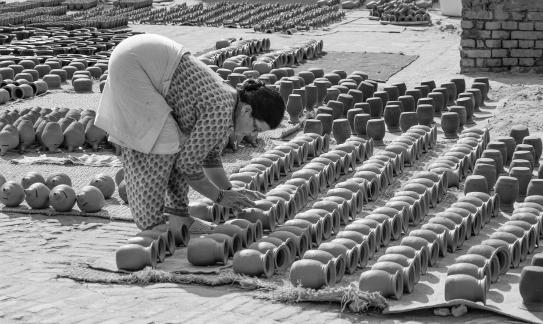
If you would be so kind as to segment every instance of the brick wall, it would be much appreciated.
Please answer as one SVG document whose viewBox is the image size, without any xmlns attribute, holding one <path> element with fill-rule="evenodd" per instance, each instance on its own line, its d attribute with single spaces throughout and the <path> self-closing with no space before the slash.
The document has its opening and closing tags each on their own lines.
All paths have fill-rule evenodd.
<svg viewBox="0 0 543 324">
<path fill-rule="evenodd" d="M 463 8 L 462 16 L 461 59 L 461 69 L 462 73 L 477 72 L 501 72 L 505 71 L 524 72 L 534 71 L 538 73 L 543 73 L 543 0 L 462 0 Z"/>
</svg>

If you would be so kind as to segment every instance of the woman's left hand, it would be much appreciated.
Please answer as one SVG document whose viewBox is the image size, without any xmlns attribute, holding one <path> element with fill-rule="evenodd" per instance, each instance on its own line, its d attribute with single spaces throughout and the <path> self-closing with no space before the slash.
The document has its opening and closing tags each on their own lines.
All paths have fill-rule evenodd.
<svg viewBox="0 0 543 324">
<path fill-rule="evenodd" d="M 232 188 L 232 190 L 233 190 L 244 195 L 248 198 L 254 201 L 255 200 L 265 199 L 266 196 L 263 194 L 257 191 L 250 190 L 245 188 Z"/>
</svg>

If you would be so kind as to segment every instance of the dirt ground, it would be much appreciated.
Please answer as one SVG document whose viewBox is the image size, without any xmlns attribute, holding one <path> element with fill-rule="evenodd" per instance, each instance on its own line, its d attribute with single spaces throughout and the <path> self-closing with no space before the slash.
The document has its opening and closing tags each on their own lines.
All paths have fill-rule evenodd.
<svg viewBox="0 0 543 324">
<path fill-rule="evenodd" d="M 253 294 L 230 287 L 209 287 L 163 284 L 144 286 L 126 286 L 78 283 L 67 279 L 57 279 L 56 275 L 73 262 L 88 257 L 100 257 L 115 250 L 128 236 L 138 232 L 134 224 L 85 218 L 30 216 L 0 214 L 0 323 L 121 323 L 271 323 L 277 322 L 348 323 L 354 322 L 375 323 L 402 323 L 419 322 L 454 323 L 461 321 L 468 323 L 481 323 L 510 322 L 507 318 L 484 312 L 472 310 L 461 318 L 435 317 L 430 310 L 392 316 L 385 316 L 373 314 L 357 315 L 348 312 L 342 313 L 337 305 L 288 304 L 274 303 L 254 298 Z M 381 25 L 366 19 L 368 13 L 364 9 L 348 12 L 348 19 L 327 29 L 292 35 L 275 34 L 265 35 L 271 39 L 272 48 L 277 49 L 310 38 L 324 39 L 325 50 L 342 52 L 400 52 L 411 55 L 419 55 L 418 59 L 391 78 L 390 83 L 404 81 L 410 87 L 430 78 L 440 84 L 459 74 L 459 20 L 440 16 L 436 10 L 432 14 L 434 25 L 426 28 L 407 28 Z M 508 133 L 512 123 L 527 124 L 533 134 L 543 135 L 541 102 L 543 87 L 543 79 L 539 74 L 480 74 L 490 78 L 492 88 L 489 105 L 477 123 L 492 128 L 492 135 Z M 180 42 L 196 53 L 213 47 L 216 40 L 225 37 L 249 38 L 264 36 L 247 30 L 189 27 L 135 25 L 134 30 L 166 35 Z M 36 106 L 49 107 L 62 106 L 95 109 L 100 97 L 99 93 L 80 95 L 59 91 L 42 97 L 2 106 L 0 110 Z M 0 173 L 14 179 L 21 176 L 24 169 L 0 159 Z M 67 167 L 62 171 L 71 174 L 83 171 Z M 101 168 L 87 168 L 84 172 L 102 172 Z M 47 167 L 43 166 L 36 170 L 47 174 Z M 249 156 L 257 154 L 258 150 L 249 151 Z M 226 159 L 235 160 L 236 156 L 230 155 Z M 473 75 L 466 75 L 469 84 Z"/>
</svg>

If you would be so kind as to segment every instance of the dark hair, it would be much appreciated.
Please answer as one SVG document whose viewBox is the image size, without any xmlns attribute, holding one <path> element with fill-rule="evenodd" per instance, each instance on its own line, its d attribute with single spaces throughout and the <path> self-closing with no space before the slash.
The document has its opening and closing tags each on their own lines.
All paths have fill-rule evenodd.
<svg viewBox="0 0 543 324">
<path fill-rule="evenodd" d="M 239 92 L 240 100 L 250 105 L 252 109 L 252 116 L 267 123 L 271 129 L 277 128 L 281 122 L 283 118 L 285 110 L 285 105 L 281 96 L 277 91 L 266 87 L 264 83 L 258 80 L 250 79 L 244 81 L 238 90 Z"/>
</svg>

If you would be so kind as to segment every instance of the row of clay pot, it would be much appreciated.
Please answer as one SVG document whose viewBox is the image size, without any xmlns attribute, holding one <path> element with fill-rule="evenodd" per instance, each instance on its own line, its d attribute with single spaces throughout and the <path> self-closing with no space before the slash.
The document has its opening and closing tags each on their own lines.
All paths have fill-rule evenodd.
<svg viewBox="0 0 543 324">
<path fill-rule="evenodd" d="M 69 212 L 77 204 L 78 208 L 83 212 L 91 213 L 100 211 L 105 204 L 105 200 L 111 198 L 115 190 L 115 182 L 110 176 L 103 174 L 96 174 L 91 180 L 88 185 L 83 187 L 76 192 L 72 187 L 71 179 L 65 174 L 61 173 L 53 174 L 46 179 L 40 174 L 36 172 L 29 172 L 23 176 L 20 183 L 13 181 L 6 181 L 4 177 L 0 176 L 1 191 L 4 193 L 0 198 L 0 202 L 7 207 L 16 208 L 25 200 L 30 209 L 43 209 L 51 207 L 58 212 Z"/>
<path fill-rule="evenodd" d="M 243 167 L 236 173 L 231 174 L 229 178 L 233 185 L 239 187 L 245 187 L 249 189 L 264 192 L 268 191 L 268 189 L 293 171 L 295 165 L 300 166 L 304 164 L 310 156 L 314 157 L 328 151 L 328 138 L 314 134 L 305 134 L 299 136 L 284 144 L 275 147 L 256 158 L 249 161 L 249 164 Z M 206 199 L 196 202 L 189 203 L 190 214 L 194 217 L 209 221 L 217 224 L 224 221 L 230 217 L 232 212 Z M 269 201 L 257 201 L 257 209 L 263 209 L 272 215 L 276 215 L 276 221 L 283 222 L 285 217 L 292 214 L 292 210 L 296 207 L 292 204 L 287 204 L 276 200 L 269 208 Z"/>
<path fill-rule="evenodd" d="M 224 68 L 233 71 L 235 67 L 250 66 L 251 60 L 243 62 L 235 62 L 238 60 L 231 60 L 237 56 L 239 60 L 243 54 L 246 58 L 250 58 L 253 55 L 269 51 L 270 45 L 270 41 L 267 37 L 261 39 L 250 39 L 234 41 L 228 43 L 228 46 L 218 46 L 217 49 L 203 54 L 198 57 L 201 61 L 210 66 L 216 66 L 216 68 Z M 222 42 L 217 42 L 217 44 L 222 44 Z"/>
<path fill-rule="evenodd" d="M 350 168 L 354 169 L 357 162 L 362 161 L 365 157 L 364 151 L 370 151 L 370 144 L 361 139 L 353 139 L 351 142 L 313 159 L 300 170 L 293 173 L 291 179 L 266 194 L 271 199 L 284 201 L 289 205 L 293 204 L 293 211 L 295 215 L 278 227 L 270 228 L 270 237 L 278 238 L 289 244 L 290 252 L 292 257 L 285 267 L 291 264 L 297 257 L 301 258 L 312 245 L 318 245 L 324 239 L 328 239 L 333 233 L 338 234 L 340 223 L 345 222 L 345 213 L 355 213 L 362 207 L 367 190 L 365 180 L 336 184 L 335 188 L 327 191 L 325 198 L 313 204 L 313 208 L 301 213 L 297 213 L 308 203 L 307 199 L 312 186 L 315 187 L 315 193 L 311 195 L 314 199 L 318 193 L 318 186 L 323 191 L 325 187 L 332 185 L 338 180 L 340 174 L 348 173 Z M 257 267 L 260 271 L 256 272 L 247 267 L 248 258 L 254 258 L 255 252 L 248 252 L 244 250 L 234 256 L 234 272 L 250 275 L 272 275 L 266 271 L 263 263 Z M 239 216 L 254 221 L 254 209 L 250 208 L 244 210 Z M 276 268 L 283 269 L 276 258 L 285 259 L 280 255 L 274 254 Z M 341 211 L 334 209 L 341 202 L 346 209 Z M 328 177 L 326 172 L 332 172 L 333 177 Z M 261 255 L 261 260 L 265 260 L 265 255 Z M 252 213 L 253 217 L 246 217 Z"/>
<path fill-rule="evenodd" d="M 267 74 L 273 69 L 289 66 L 296 64 L 301 64 L 304 60 L 317 58 L 322 55 L 323 41 L 309 40 L 297 46 L 289 47 L 273 52 L 259 56 L 252 64 L 252 68 L 262 74 Z"/>
<path fill-rule="evenodd" d="M 532 253 L 542 236 L 541 229 L 541 212 L 543 212 L 543 196 L 527 196 L 527 201 L 521 204 L 515 209 L 511 218 L 501 226 L 486 240 L 475 246 L 471 247 L 458 263 L 447 272 L 452 275 L 447 277 L 445 285 L 445 296 L 447 301 L 460 298 L 473 301 L 486 301 L 486 294 L 491 283 L 495 283 L 501 275 L 505 275 L 510 268 L 516 268 L 526 258 L 527 254 Z M 522 283 L 519 288 L 522 296 L 529 301 L 534 297 L 530 284 Z M 471 265 L 464 264 L 471 263 Z"/>
<path fill-rule="evenodd" d="M 403 239 L 400 246 L 388 248 L 386 252 L 371 269 L 360 276 L 359 286 L 361 290 L 372 291 L 380 291 L 385 297 L 400 298 L 404 292 L 411 293 L 421 274 L 425 273 L 427 267 L 435 264 L 439 255 L 444 256 L 448 251 L 453 252 L 461 246 L 466 237 L 466 228 L 465 223 L 469 223 L 469 212 L 462 208 L 469 208 L 460 203 L 451 208 L 446 212 L 438 213 L 419 229 L 409 232 L 408 236 Z M 373 212 L 387 213 L 390 218 L 389 227 L 394 239 L 399 239 L 402 231 L 407 234 L 409 225 L 415 226 L 421 222 L 429 207 L 435 207 L 448 188 L 447 172 L 436 173 L 432 172 L 424 172 L 417 175 L 402 187 L 386 205 L 377 209 Z M 466 215 L 465 219 L 453 212 L 458 212 Z M 476 151 L 476 146 L 471 149 Z M 470 236 L 472 230 L 470 225 Z"/>
<path fill-rule="evenodd" d="M 344 196 L 345 201 L 340 201 L 331 203 L 325 202 L 319 202 L 313 205 L 340 213 L 349 209 L 353 223 L 347 225 L 344 230 L 336 234 L 336 238 L 329 242 L 320 243 L 318 249 L 306 251 L 303 256 L 302 260 L 297 261 L 291 266 L 290 279 L 292 284 L 315 289 L 325 286 L 330 286 L 340 281 L 345 273 L 353 274 L 358 267 L 363 268 L 381 246 L 387 246 L 393 234 L 391 230 L 392 217 L 385 213 L 392 212 L 398 214 L 404 211 L 404 205 L 400 206 L 401 210 L 393 209 L 399 205 L 392 203 L 393 207 L 382 207 L 382 214 L 376 214 L 360 219 L 356 219 L 356 215 L 360 208 L 353 208 L 356 203 L 356 197 L 349 198 L 347 191 Z M 376 198 L 376 194 L 391 182 L 394 174 L 399 175 L 402 169 L 398 164 L 404 164 L 402 152 L 396 153 L 386 150 L 382 153 L 373 156 L 357 168 L 353 178 L 335 186 L 346 189 L 350 185 L 356 189 L 355 183 L 364 181 L 369 201 Z M 429 129 L 424 134 L 434 139 L 433 131 Z M 344 217 L 344 225 L 349 221 L 349 217 Z M 424 141 L 422 134 L 416 141 Z"/>
<path fill-rule="evenodd" d="M 57 152 L 61 146 L 70 151 L 87 145 L 94 150 L 98 150 L 98 146 L 107 141 L 107 132 L 94 125 L 95 112 L 91 110 L 87 110 L 81 111 L 76 109 L 60 108 L 51 109 L 35 107 L 31 109 L 4 111 L 0 116 L 0 141 L 1 149 L 0 154 L 5 154 L 8 150 L 12 150 L 18 148 L 23 152 L 37 143 L 40 147 L 51 152 Z"/>
</svg>

